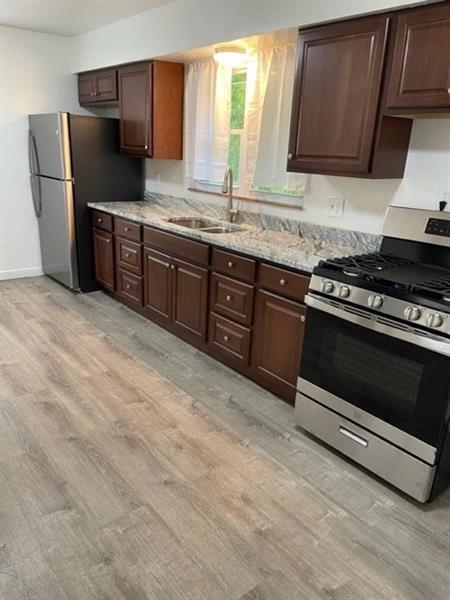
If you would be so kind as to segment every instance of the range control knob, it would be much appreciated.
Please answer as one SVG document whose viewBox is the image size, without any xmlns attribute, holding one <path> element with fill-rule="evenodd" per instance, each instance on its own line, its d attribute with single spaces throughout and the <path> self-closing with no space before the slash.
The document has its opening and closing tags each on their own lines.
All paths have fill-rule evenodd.
<svg viewBox="0 0 450 600">
<path fill-rule="evenodd" d="M 333 282 L 331 281 L 323 281 L 321 287 L 321 291 L 325 293 L 329 294 L 333 292 L 335 287 Z"/>
<path fill-rule="evenodd" d="M 367 302 L 368 302 L 368 306 L 372 308 L 380 308 L 383 304 L 384 300 L 382 296 L 378 295 L 370 295 Z"/>
<path fill-rule="evenodd" d="M 426 322 L 428 326 L 432 328 L 436 328 L 440 327 L 443 323 L 444 320 L 442 315 L 439 313 L 428 313 L 426 317 Z"/>
<path fill-rule="evenodd" d="M 342 298 L 346 298 L 350 296 L 350 287 L 346 285 L 342 285 L 339 289 L 339 296 Z"/>
<path fill-rule="evenodd" d="M 421 312 L 419 308 L 414 306 L 409 306 L 405 308 L 404 313 L 405 318 L 410 321 L 417 321 L 421 316 Z"/>
</svg>

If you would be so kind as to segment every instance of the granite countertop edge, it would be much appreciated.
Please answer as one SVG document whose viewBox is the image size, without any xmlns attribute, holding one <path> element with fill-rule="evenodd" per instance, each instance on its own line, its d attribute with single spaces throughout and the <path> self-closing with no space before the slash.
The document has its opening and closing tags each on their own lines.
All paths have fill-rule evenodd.
<svg viewBox="0 0 450 600">
<path fill-rule="evenodd" d="M 238 232 L 215 234 L 190 229 L 168 222 L 167 219 L 174 216 L 192 216 L 199 217 L 198 213 L 188 210 L 182 211 L 178 210 L 176 215 L 166 207 L 156 206 L 146 202 L 87 203 L 90 208 L 98 210 L 170 233 L 179 235 L 189 239 L 203 242 L 215 247 L 236 252 L 249 257 L 265 260 L 275 264 L 310 274 L 319 261 L 329 256 L 315 254 L 314 249 L 315 240 L 302 238 L 286 232 L 278 231 L 269 231 L 253 225 L 239 224 L 242 229 Z M 334 255 L 348 253 L 351 249 L 330 244 L 329 254 Z M 204 214 L 206 218 L 226 224 L 223 220 Z M 325 243 L 322 252 L 327 250 Z M 258 245 L 265 246 L 262 250 Z"/>
</svg>

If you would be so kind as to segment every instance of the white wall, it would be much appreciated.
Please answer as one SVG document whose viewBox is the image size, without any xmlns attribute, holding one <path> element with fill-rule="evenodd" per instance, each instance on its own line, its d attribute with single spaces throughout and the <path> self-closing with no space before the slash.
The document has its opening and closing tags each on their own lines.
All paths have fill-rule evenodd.
<svg viewBox="0 0 450 600">
<path fill-rule="evenodd" d="M 4 27 L 0 27 L 0 279 L 41 274 L 41 262 L 37 221 L 34 212 L 29 184 L 28 151 L 28 114 L 66 110 L 80 112 L 77 101 L 76 78 L 70 71 L 69 38 Z"/>
<path fill-rule="evenodd" d="M 165 55 L 181 51 L 284 28 L 293 27 L 346 17 L 356 14 L 383 10 L 412 3 L 412 0 L 177 0 L 170 3 L 72 38 L 72 68 L 75 72 Z M 426 0 L 417 0 L 418 5 Z"/>
<path fill-rule="evenodd" d="M 303 210 L 295 210 L 243 204 L 243 208 L 262 211 L 298 220 L 304 220 L 329 226 L 357 230 L 372 233 L 379 233 L 386 207 L 390 204 L 429 209 L 437 209 L 440 195 L 446 188 L 450 194 L 450 119 L 424 119 L 414 121 L 409 152 L 404 178 L 400 180 L 376 180 L 312 175 L 305 198 L 299 204 Z M 166 194 L 220 202 L 217 196 L 210 196 L 187 191 L 184 179 L 184 163 L 179 161 L 146 160 L 146 189 Z M 329 196 L 341 196 L 345 198 L 344 218 L 338 219 L 327 216 L 327 204 Z M 154 185 L 155 173 L 160 173 L 161 185 Z"/>
</svg>

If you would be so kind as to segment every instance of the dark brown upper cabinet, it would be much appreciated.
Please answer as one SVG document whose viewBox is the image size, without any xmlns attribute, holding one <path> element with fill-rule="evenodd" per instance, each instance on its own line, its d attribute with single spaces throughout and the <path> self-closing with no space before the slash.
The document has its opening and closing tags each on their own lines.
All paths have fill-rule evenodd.
<svg viewBox="0 0 450 600">
<path fill-rule="evenodd" d="M 415 9 L 399 14 L 392 67 L 390 77 L 387 107 L 404 113 L 419 114 L 423 112 L 450 112 L 450 2 L 444 4 Z"/>
<path fill-rule="evenodd" d="M 184 84 L 184 68 L 183 64 L 160 61 L 143 62 L 119 68 L 119 96 L 121 152 L 128 154 L 150 158 L 169 159 L 182 159 L 183 88 Z"/>
<path fill-rule="evenodd" d="M 117 103 L 118 98 L 117 83 L 117 69 L 107 69 L 85 73 L 78 75 L 78 89 L 80 105 L 107 105 Z"/>
<path fill-rule="evenodd" d="M 320 26 L 299 31 L 299 38 L 289 145 L 288 171 L 377 178 L 398 178 L 403 176 L 410 136 L 412 121 L 385 116 L 381 113 L 384 69 L 389 49 L 389 36 L 392 17 L 381 15 Z"/>
</svg>

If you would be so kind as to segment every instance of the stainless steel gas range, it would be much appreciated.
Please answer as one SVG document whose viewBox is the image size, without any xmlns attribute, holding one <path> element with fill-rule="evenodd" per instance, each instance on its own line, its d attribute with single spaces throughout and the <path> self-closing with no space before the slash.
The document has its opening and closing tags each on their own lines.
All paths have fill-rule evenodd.
<svg viewBox="0 0 450 600">
<path fill-rule="evenodd" d="M 450 484 L 450 213 L 390 207 L 387 212 L 382 231 L 381 252 L 322 261 L 314 271 L 306 301 L 308 306 L 303 354 L 298 381 L 296 403 L 296 422 L 300 426 L 421 502 L 429 501 Z"/>
</svg>

